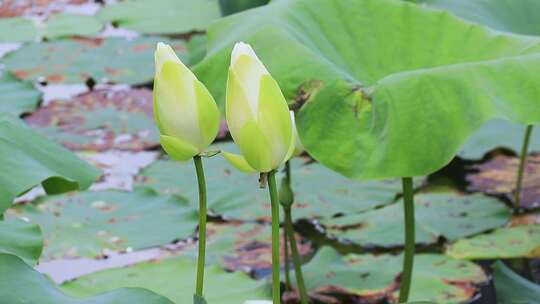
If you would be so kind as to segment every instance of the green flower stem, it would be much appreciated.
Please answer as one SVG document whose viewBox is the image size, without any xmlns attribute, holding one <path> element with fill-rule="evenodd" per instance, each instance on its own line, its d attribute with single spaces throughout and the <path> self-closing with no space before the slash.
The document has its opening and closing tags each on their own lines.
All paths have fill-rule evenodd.
<svg viewBox="0 0 540 304">
<path fill-rule="evenodd" d="M 308 304 L 309 300 L 306 290 L 302 271 L 301 267 L 301 263 L 296 242 L 294 234 L 293 221 L 292 222 L 291 208 L 289 207 L 284 209 L 285 217 L 285 228 L 288 240 L 289 240 L 292 254 L 293 263 L 295 270 L 296 280 L 300 295 L 301 304 Z"/>
<path fill-rule="evenodd" d="M 201 156 L 198 155 L 193 158 L 196 170 L 197 178 L 198 182 L 199 200 L 199 226 L 198 247 L 197 270 L 196 287 L 196 291 L 195 295 L 203 299 L 204 272 L 205 264 L 206 229 L 207 212 L 206 201 L 206 185 L 203 167 L 202 163 Z"/>
<path fill-rule="evenodd" d="M 279 244 L 280 240 L 279 229 L 280 224 L 279 203 L 278 194 L 275 175 L 275 170 L 268 172 L 268 182 L 270 198 L 271 202 L 272 218 L 272 290 L 273 304 L 280 304 L 280 300 L 281 296 L 280 291 L 280 246 Z"/>
<path fill-rule="evenodd" d="M 283 227 L 284 231 L 283 233 L 284 247 L 284 257 L 285 261 L 284 261 L 285 281 L 285 286 L 286 290 L 291 290 L 290 272 L 289 265 L 289 252 L 288 247 L 289 247 L 288 243 L 288 239 L 286 231 L 287 227 Z"/>
<path fill-rule="evenodd" d="M 411 286 L 415 249 L 415 226 L 414 211 L 413 182 L 411 177 L 406 177 L 402 179 L 403 191 L 404 212 L 405 228 L 405 250 L 399 295 L 399 303 L 404 303 L 408 301 Z"/>
<path fill-rule="evenodd" d="M 533 125 L 528 125 L 526 128 L 519 162 L 517 178 L 516 179 L 516 185 L 514 193 L 514 199 L 515 207 L 518 208 L 521 206 L 521 193 L 524 170 L 526 162 L 531 134 L 533 129 Z"/>
</svg>

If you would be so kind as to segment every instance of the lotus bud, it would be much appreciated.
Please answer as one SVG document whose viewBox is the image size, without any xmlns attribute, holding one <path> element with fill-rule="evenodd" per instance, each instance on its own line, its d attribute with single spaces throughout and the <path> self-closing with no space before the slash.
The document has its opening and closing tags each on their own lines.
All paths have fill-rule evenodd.
<svg viewBox="0 0 540 304">
<path fill-rule="evenodd" d="M 219 130 L 220 114 L 217 106 L 213 98 L 207 89 L 181 61 L 169 45 L 162 43 L 158 43 L 155 53 L 155 74 L 153 95 L 154 107 L 154 117 L 160 132 L 160 142 L 163 148 L 171 158 L 180 161 L 186 161 L 203 152 L 215 139 Z"/>
<path fill-rule="evenodd" d="M 291 156 L 294 150 L 294 137 L 291 118 L 286 101 L 277 83 L 257 56 L 252 48 L 247 44 L 240 42 L 233 47 L 228 75 L 226 99 L 226 119 L 230 132 L 242 155 L 236 155 L 229 153 L 224 153 L 225 158 L 235 166 L 243 171 L 252 172 L 268 172 L 277 168 Z"/>
</svg>

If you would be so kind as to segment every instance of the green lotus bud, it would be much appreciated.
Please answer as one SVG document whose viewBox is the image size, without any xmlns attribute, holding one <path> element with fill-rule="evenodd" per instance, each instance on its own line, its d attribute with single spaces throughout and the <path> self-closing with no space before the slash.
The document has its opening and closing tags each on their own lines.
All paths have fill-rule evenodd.
<svg viewBox="0 0 540 304">
<path fill-rule="evenodd" d="M 287 179 L 287 177 L 283 177 L 281 180 L 280 186 L 278 194 L 280 203 L 285 207 L 290 208 L 294 202 L 294 194 L 290 186 L 290 182 Z"/>
<path fill-rule="evenodd" d="M 247 166 L 257 172 L 268 172 L 277 168 L 292 155 L 294 148 L 294 138 L 292 130 L 292 123 L 287 103 L 277 83 L 273 78 L 248 44 L 238 42 L 232 52 L 228 76 L 226 100 L 226 117 L 229 130 L 235 142 L 239 147 L 242 156 L 233 156 L 229 153 L 224 155 L 234 166 L 241 164 L 245 171 Z"/>
<path fill-rule="evenodd" d="M 160 132 L 160 143 L 171 158 L 180 161 L 185 161 L 203 152 L 214 140 L 219 130 L 220 113 L 213 98 L 207 89 L 196 77 L 180 60 L 170 46 L 163 43 L 158 43 L 155 53 L 155 72 L 153 97 L 154 101 L 154 117 Z"/>
</svg>

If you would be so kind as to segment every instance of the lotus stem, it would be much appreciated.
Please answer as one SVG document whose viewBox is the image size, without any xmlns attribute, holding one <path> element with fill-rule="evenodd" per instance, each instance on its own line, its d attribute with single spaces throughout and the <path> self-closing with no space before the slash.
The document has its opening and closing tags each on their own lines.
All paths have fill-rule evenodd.
<svg viewBox="0 0 540 304">
<path fill-rule="evenodd" d="M 524 169 L 526 164 L 526 160 L 528 152 L 531 134 L 533 129 L 533 125 L 528 125 L 526 128 L 521 151 L 517 174 L 515 191 L 514 192 L 514 201 L 516 209 L 521 207 L 521 195 L 524 172 Z"/>
<path fill-rule="evenodd" d="M 284 257 L 285 261 L 284 261 L 285 281 L 285 286 L 286 290 L 291 290 L 290 269 L 289 264 L 290 266 L 289 256 L 289 252 L 288 247 L 289 247 L 287 234 L 286 231 L 286 225 L 282 228 L 284 229 L 283 233 L 284 247 Z"/>
<path fill-rule="evenodd" d="M 275 170 L 273 170 L 268 173 L 268 182 L 270 198 L 271 202 L 272 222 L 272 289 L 273 304 L 280 304 L 281 293 L 280 292 L 280 251 L 279 253 L 280 245 L 279 247 L 280 237 L 279 233 L 280 231 L 280 224 L 279 203 L 278 194 L 275 175 Z"/>
<path fill-rule="evenodd" d="M 408 301 L 412 279 L 415 250 L 415 229 L 414 206 L 413 181 L 411 177 L 402 178 L 404 211 L 405 235 L 405 249 L 399 295 L 399 303 L 404 303 Z"/>
<path fill-rule="evenodd" d="M 290 243 L 291 251 L 292 255 L 293 263 L 295 270 L 297 285 L 300 295 L 301 304 L 308 304 L 309 300 L 308 294 L 307 294 L 301 267 L 301 263 L 298 251 L 296 240 L 294 235 L 293 220 L 292 222 L 291 208 L 284 208 L 285 218 L 285 226 L 287 237 Z"/>
<path fill-rule="evenodd" d="M 203 299 L 204 272 L 205 264 L 206 231 L 207 212 L 206 201 L 206 185 L 204 171 L 202 163 L 201 156 L 198 155 L 193 158 L 195 166 L 197 176 L 199 196 L 199 216 L 198 239 L 198 247 L 197 268 L 196 287 L 196 291 L 195 296 Z"/>
</svg>

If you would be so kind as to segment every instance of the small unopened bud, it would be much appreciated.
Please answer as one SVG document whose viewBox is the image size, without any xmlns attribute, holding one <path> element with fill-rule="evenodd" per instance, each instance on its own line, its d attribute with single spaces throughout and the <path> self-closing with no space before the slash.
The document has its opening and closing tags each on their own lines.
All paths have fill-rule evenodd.
<svg viewBox="0 0 540 304">
<path fill-rule="evenodd" d="M 292 205 L 294 201 L 294 194 L 292 190 L 288 181 L 287 177 L 283 177 L 281 181 L 281 182 L 278 195 L 279 195 L 279 200 L 281 205 L 285 208 L 290 208 Z"/>
</svg>

